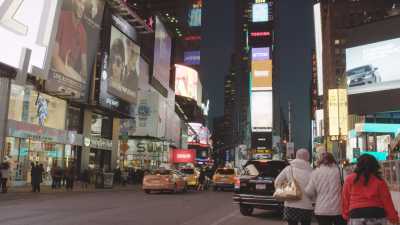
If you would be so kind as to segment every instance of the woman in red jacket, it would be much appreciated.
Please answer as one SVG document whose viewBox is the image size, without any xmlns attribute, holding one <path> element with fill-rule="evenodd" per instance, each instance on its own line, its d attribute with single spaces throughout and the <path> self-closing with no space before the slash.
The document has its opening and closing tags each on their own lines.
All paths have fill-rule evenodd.
<svg viewBox="0 0 400 225">
<path fill-rule="evenodd" d="M 386 183 L 381 176 L 379 163 L 373 156 L 365 154 L 360 156 L 355 171 L 346 178 L 343 189 L 342 200 L 343 218 L 349 221 L 348 225 L 386 225 L 387 219 L 393 224 L 399 225 L 399 217 L 392 200 L 390 192 Z"/>
</svg>

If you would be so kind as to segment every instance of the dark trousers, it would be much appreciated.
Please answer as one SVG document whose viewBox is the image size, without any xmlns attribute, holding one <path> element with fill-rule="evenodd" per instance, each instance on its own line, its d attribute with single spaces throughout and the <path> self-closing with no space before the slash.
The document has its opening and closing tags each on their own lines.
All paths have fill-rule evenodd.
<svg viewBox="0 0 400 225">
<path fill-rule="evenodd" d="M 74 179 L 72 178 L 66 178 L 66 188 L 69 189 L 73 189 L 74 181 Z"/>
<path fill-rule="evenodd" d="M 33 188 L 33 192 L 40 192 L 40 183 L 39 182 L 37 183 L 33 183 L 32 186 Z"/>
<path fill-rule="evenodd" d="M 288 221 L 288 225 L 298 225 L 300 223 L 302 225 L 309 225 L 311 224 L 311 220 L 297 221 L 288 220 L 287 223 Z"/>
<path fill-rule="evenodd" d="M 2 193 L 6 193 L 7 191 L 7 178 L 1 178 L 0 182 Z"/>
<path fill-rule="evenodd" d="M 341 215 L 331 216 L 322 216 L 316 215 L 316 219 L 317 219 L 319 225 L 346 225 L 346 221 L 343 219 Z"/>
</svg>

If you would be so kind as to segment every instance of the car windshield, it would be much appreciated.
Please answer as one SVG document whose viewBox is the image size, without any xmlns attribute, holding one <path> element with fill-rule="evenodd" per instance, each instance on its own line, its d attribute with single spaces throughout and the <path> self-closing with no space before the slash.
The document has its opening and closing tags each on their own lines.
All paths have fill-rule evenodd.
<svg viewBox="0 0 400 225">
<path fill-rule="evenodd" d="M 217 174 L 224 175 L 233 175 L 234 173 L 234 169 L 217 169 L 215 173 Z"/>
<path fill-rule="evenodd" d="M 150 173 L 153 175 L 170 175 L 171 173 L 171 171 L 169 170 L 155 170 Z"/>
<path fill-rule="evenodd" d="M 244 173 L 247 175 L 256 176 L 273 177 L 277 177 L 282 170 L 286 167 L 287 163 L 283 161 L 270 161 L 266 162 L 256 161 L 252 161 L 247 164 L 244 169 Z"/>
<path fill-rule="evenodd" d="M 191 175 L 194 174 L 194 169 L 192 169 L 188 168 L 190 169 L 181 169 L 180 172 L 187 175 Z"/>
<path fill-rule="evenodd" d="M 347 72 L 348 76 L 356 75 L 357 74 L 366 73 L 371 71 L 371 67 L 369 66 L 365 66 L 361 67 L 355 68 L 351 70 L 350 70 Z"/>
</svg>

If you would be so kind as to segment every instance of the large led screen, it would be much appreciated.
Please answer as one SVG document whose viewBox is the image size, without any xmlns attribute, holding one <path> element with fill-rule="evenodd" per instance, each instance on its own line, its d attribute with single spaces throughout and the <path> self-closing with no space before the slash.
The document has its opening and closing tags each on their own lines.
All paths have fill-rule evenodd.
<svg viewBox="0 0 400 225">
<path fill-rule="evenodd" d="M 140 69 L 140 47 L 137 45 L 120 31 L 116 28 L 112 26 L 111 31 L 109 62 L 108 79 L 108 92 L 112 95 L 116 96 L 130 103 L 135 103 L 137 99 L 137 93 Z"/>
<path fill-rule="evenodd" d="M 201 26 L 202 8 L 200 7 L 198 8 L 192 8 L 189 12 L 188 19 L 188 23 L 190 27 L 197 27 Z"/>
<path fill-rule="evenodd" d="M 23 56 L 22 52 L 24 48 L 30 49 L 31 53 L 30 60 L 27 72 L 44 77 L 46 77 L 49 67 L 49 50 L 53 32 L 53 27 L 54 21 L 57 21 L 56 14 L 56 9 L 60 1 L 56 0 L 0 0 L 0 47 L 2 54 L 0 54 L 0 61 L 15 68 L 19 68 L 20 62 Z"/>
<path fill-rule="evenodd" d="M 323 63 L 322 59 L 323 55 L 323 50 L 322 37 L 323 39 L 322 31 L 321 10 L 321 3 L 318 3 L 314 5 L 314 21 L 315 39 L 316 53 L 317 69 L 318 95 L 321 96 L 323 95 Z"/>
<path fill-rule="evenodd" d="M 253 91 L 251 94 L 251 121 L 252 131 L 255 132 L 264 132 L 271 131 L 272 127 L 273 119 L 273 106 L 272 91 Z"/>
<path fill-rule="evenodd" d="M 374 92 L 400 88 L 400 72 L 398 68 L 398 64 L 400 57 L 400 38 L 399 38 L 363 45 L 346 49 L 346 68 L 348 89 L 349 94 L 358 94 L 368 92 Z"/>
<path fill-rule="evenodd" d="M 267 22 L 269 19 L 269 7 L 268 3 L 259 3 L 257 4 L 253 4 L 252 9 L 252 22 Z"/>
<path fill-rule="evenodd" d="M 51 70 L 46 86 L 47 90 L 52 93 L 64 96 L 77 101 L 86 101 L 89 93 L 89 85 L 91 78 L 92 70 L 96 55 L 98 46 L 100 29 L 103 15 L 104 5 L 104 1 L 98 0 L 65 0 L 63 3 L 56 36 L 55 45 L 53 50 Z"/>
<path fill-rule="evenodd" d="M 270 60 L 270 50 L 267 46 L 263 48 L 252 48 L 252 79 L 251 83 L 252 87 L 252 90 L 272 90 L 272 60 Z"/>
<path fill-rule="evenodd" d="M 199 65 L 200 63 L 200 51 L 186 51 L 188 52 L 184 52 L 184 63 L 187 65 Z"/>
<path fill-rule="evenodd" d="M 188 142 L 191 144 L 197 143 L 198 144 L 202 144 L 206 145 L 209 144 L 209 140 L 211 136 L 209 129 L 201 124 L 202 123 L 189 123 L 190 129 L 189 127 L 188 134 L 189 135 Z"/>
<path fill-rule="evenodd" d="M 172 40 L 160 19 L 157 16 L 156 19 L 155 44 L 154 49 L 154 64 L 153 77 L 157 79 L 163 86 L 165 88 L 169 87 L 170 72 L 171 50 Z"/>
<path fill-rule="evenodd" d="M 175 94 L 178 95 L 188 97 L 198 101 L 199 104 L 201 101 L 199 94 L 199 85 L 198 72 L 195 70 L 189 67 L 180 65 L 175 65 L 176 69 L 175 76 Z"/>
</svg>

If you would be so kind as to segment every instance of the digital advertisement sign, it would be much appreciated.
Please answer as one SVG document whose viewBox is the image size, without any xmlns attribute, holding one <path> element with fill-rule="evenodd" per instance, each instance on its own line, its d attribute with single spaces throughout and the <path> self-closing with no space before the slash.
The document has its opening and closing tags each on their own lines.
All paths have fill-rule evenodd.
<svg viewBox="0 0 400 225">
<path fill-rule="evenodd" d="M 318 3 L 313 6 L 314 13 L 314 20 L 315 40 L 316 51 L 317 71 L 317 80 L 318 86 L 317 84 L 318 95 L 321 96 L 323 95 L 323 52 L 322 31 L 321 10 L 321 5 L 322 4 Z"/>
<path fill-rule="evenodd" d="M 190 27 L 197 27 L 201 26 L 202 8 L 200 7 L 198 8 L 192 8 L 189 12 L 188 19 L 188 23 Z"/>
<path fill-rule="evenodd" d="M 192 149 L 173 149 L 172 152 L 172 163 L 194 163 L 196 159 L 196 150 Z"/>
<path fill-rule="evenodd" d="M 262 47 L 260 48 L 252 48 L 251 50 L 252 62 L 251 60 L 252 76 L 251 82 L 252 88 L 252 90 L 259 90 L 257 91 L 264 90 L 272 90 L 272 61 L 270 58 L 270 48 L 268 47 Z"/>
<path fill-rule="evenodd" d="M 108 65 L 108 92 L 112 95 L 116 96 L 132 104 L 136 102 L 137 98 L 137 92 L 139 79 L 140 69 L 140 47 L 131 40 L 120 31 L 112 25 L 111 31 L 109 60 Z"/>
<path fill-rule="evenodd" d="M 267 3 L 258 3 L 252 5 L 252 22 L 268 22 L 269 20 L 269 4 Z"/>
<path fill-rule="evenodd" d="M 170 71 L 171 54 L 172 40 L 162 22 L 157 16 L 156 19 L 155 41 L 154 52 L 154 62 L 153 77 L 159 81 L 164 88 L 169 87 Z"/>
<path fill-rule="evenodd" d="M 201 124 L 202 123 L 189 123 L 188 138 L 188 143 L 191 144 L 198 144 L 207 145 L 211 142 L 209 142 L 211 135 L 209 129 Z"/>
<path fill-rule="evenodd" d="M 370 92 L 374 92 L 400 88 L 400 72 L 398 68 L 398 64 L 400 56 L 400 38 L 387 40 L 369 44 L 353 47 L 346 49 L 346 67 L 348 90 L 349 95 Z"/>
<path fill-rule="evenodd" d="M 200 51 L 186 51 L 188 52 L 184 52 L 184 63 L 187 65 L 199 65 L 200 63 Z"/>
<path fill-rule="evenodd" d="M 50 63 L 49 53 L 54 31 L 54 21 L 57 21 L 56 8 L 62 2 L 58 0 L 2 0 L 0 3 L 0 15 L 1 19 L 0 24 L 0 48 L 2 52 L 7 54 L 0 54 L 0 61 L 15 68 L 19 68 L 20 62 L 23 56 L 23 49 L 26 48 L 31 50 L 30 60 L 27 72 L 46 79 Z"/>
<path fill-rule="evenodd" d="M 191 98 L 201 103 L 201 96 L 199 95 L 199 91 L 198 89 L 200 88 L 199 83 L 198 72 L 195 70 L 189 67 L 180 65 L 175 65 L 176 70 L 175 75 L 175 94 L 178 95 Z"/>
<path fill-rule="evenodd" d="M 62 6 L 52 58 L 51 70 L 46 86 L 46 91 L 60 95 L 77 101 L 86 102 L 87 100 L 93 65 L 95 61 L 99 39 L 100 30 L 103 14 L 104 6 L 105 2 L 100 0 L 88 1 L 65 0 Z"/>
<path fill-rule="evenodd" d="M 251 94 L 251 121 L 252 131 L 255 132 L 264 132 L 271 131 L 273 124 L 273 100 L 272 91 L 253 91 Z"/>
</svg>

